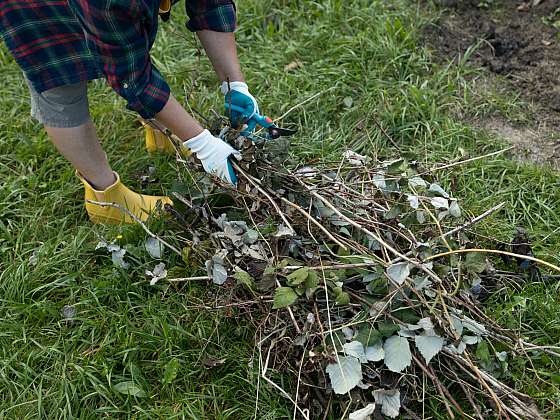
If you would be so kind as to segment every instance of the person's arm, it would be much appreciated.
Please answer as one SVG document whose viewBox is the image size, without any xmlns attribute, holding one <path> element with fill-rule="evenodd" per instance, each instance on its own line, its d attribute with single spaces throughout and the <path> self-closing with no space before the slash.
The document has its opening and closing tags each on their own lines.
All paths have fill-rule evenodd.
<svg viewBox="0 0 560 420">
<path fill-rule="evenodd" d="M 250 93 L 244 78 L 238 58 L 234 33 L 236 25 L 236 13 L 234 4 L 232 0 L 186 0 L 186 7 L 187 13 L 190 19 L 186 24 L 189 29 L 196 32 L 206 52 L 221 83 L 221 90 L 225 97 L 225 107 L 233 127 L 238 127 L 245 123 L 254 128 L 255 124 L 249 122 L 254 115 L 259 112 L 258 105 L 255 99 Z"/>
<path fill-rule="evenodd" d="M 144 118 L 156 118 L 184 141 L 184 145 L 192 150 L 202 162 L 206 171 L 217 175 L 227 182 L 236 183 L 235 174 L 229 161 L 229 155 L 239 155 L 237 151 L 202 128 L 196 120 L 192 118 L 171 94 L 168 85 L 150 61 L 149 47 L 153 38 L 150 31 L 154 29 L 149 27 L 151 18 L 158 18 L 150 15 L 151 8 L 146 9 L 146 3 L 139 0 L 99 0 L 95 1 L 83 0 L 68 0 L 84 30 L 89 47 L 97 53 L 106 79 L 113 89 L 121 96 L 127 100 L 128 108 L 137 112 Z"/>
<path fill-rule="evenodd" d="M 244 78 L 238 58 L 235 37 L 234 33 L 223 32 L 219 32 L 208 30 L 200 30 L 197 34 L 211 62 L 220 82 L 230 81 L 231 82 L 236 81 L 245 82 Z"/>
</svg>

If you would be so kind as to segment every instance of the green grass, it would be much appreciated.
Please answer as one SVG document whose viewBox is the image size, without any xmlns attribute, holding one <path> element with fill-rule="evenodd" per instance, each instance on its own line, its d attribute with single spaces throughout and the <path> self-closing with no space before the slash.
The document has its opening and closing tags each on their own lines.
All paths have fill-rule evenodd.
<svg viewBox="0 0 560 420">
<path fill-rule="evenodd" d="M 246 419 L 254 416 L 257 384 L 253 360 L 254 330 L 217 312 L 192 309 L 196 304 L 212 301 L 216 288 L 193 284 L 177 289 L 149 286 L 142 273 L 156 263 L 141 249 L 146 235 L 137 226 L 107 227 L 90 225 L 82 208 L 81 187 L 70 166 L 53 149 L 40 127 L 29 118 L 28 94 L 19 70 L 3 46 L 0 50 L 2 72 L 0 106 L 0 342 L 0 418 L 98 418 L 105 415 L 121 418 Z M 404 0 L 389 2 L 328 0 L 320 2 L 239 0 L 239 51 L 249 85 L 266 113 L 275 117 L 319 91 L 322 95 L 286 116 L 285 122 L 300 128 L 290 150 L 301 161 L 339 156 L 346 147 L 384 159 L 399 155 L 375 126 L 376 118 L 409 157 L 428 166 L 461 156 L 460 148 L 473 157 L 503 148 L 500 140 L 475 131 L 453 116 L 459 108 L 464 115 L 503 109 L 515 99 L 513 94 L 474 99 L 464 78 L 471 68 L 436 66 L 428 50 L 421 45 L 421 27 L 428 21 L 412 2 Z M 508 242 L 516 225 L 530 230 L 537 256 L 560 265 L 560 179 L 555 172 L 499 156 L 435 174 L 441 183 L 452 189 L 470 215 L 476 215 L 504 200 L 507 207 L 477 227 L 478 234 Z M 100 82 L 91 83 L 90 98 L 93 116 L 111 163 L 130 187 L 140 189 L 139 172 L 155 165 L 161 182 L 144 190 L 153 194 L 168 191 L 177 171 L 171 158 L 149 156 L 144 151 L 141 131 L 121 100 Z M 179 6 L 171 23 L 163 24 L 153 52 L 155 62 L 166 76 L 177 96 L 201 112 L 222 108 L 216 81 L 205 56 L 198 57 L 194 39 L 184 28 Z M 487 310 L 502 323 L 541 345 L 560 343 L 560 302 L 557 286 L 528 285 L 519 291 L 510 291 L 494 298 Z M 560 363 L 540 355 L 530 363 L 512 362 L 509 380 L 520 390 L 531 393 L 551 418 L 560 415 L 560 388 L 550 375 L 560 370 Z M 260 386 L 257 419 L 291 418 L 292 408 L 277 392 Z M 127 245 L 133 268 L 125 272 L 114 268 L 109 257 L 93 250 L 100 236 Z M 113 385 L 132 380 L 148 394 L 143 399 L 117 393 Z M 177 376 L 171 384 L 162 384 L 165 367 L 173 358 L 181 362 Z M 76 321 L 65 322 L 60 312 L 65 304 L 77 306 Z M 224 365 L 208 370 L 203 362 L 206 357 L 226 358 Z M 301 67 L 287 73 L 283 67 L 297 59 Z M 344 106 L 344 97 L 353 98 L 352 108 Z M 180 263 L 169 257 L 168 266 Z M 482 239 L 485 245 L 494 246 L 492 241 Z M 440 406 L 432 404 L 435 416 Z"/>
</svg>

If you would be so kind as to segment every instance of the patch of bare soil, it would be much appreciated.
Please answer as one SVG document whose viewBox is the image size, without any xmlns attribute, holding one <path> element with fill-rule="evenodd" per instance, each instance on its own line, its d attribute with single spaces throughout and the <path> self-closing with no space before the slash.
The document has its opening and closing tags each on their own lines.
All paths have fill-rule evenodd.
<svg viewBox="0 0 560 420">
<path fill-rule="evenodd" d="M 555 138 L 555 133 L 548 129 L 539 129 L 538 127 L 518 126 L 514 125 L 505 119 L 498 117 L 493 117 L 477 121 L 475 125 L 484 130 L 498 137 L 505 139 L 510 143 L 515 146 L 515 156 L 519 159 L 543 165 L 549 165 L 560 171 L 560 143 Z"/>
<path fill-rule="evenodd" d="M 560 127 L 560 33 L 553 23 L 560 22 L 560 0 L 523 1 L 517 0 L 439 0 L 446 8 L 439 22 L 426 31 L 427 41 L 443 59 L 453 59 L 464 55 L 471 46 L 479 45 L 469 59 L 472 64 L 487 68 L 489 75 L 501 75 L 515 92 L 519 92 L 524 100 L 535 105 L 538 110 L 530 127 L 516 127 L 499 118 L 481 121 L 479 125 L 521 147 L 525 152 L 526 158 L 537 163 L 548 163 L 560 169 L 560 145 L 554 134 Z"/>
</svg>

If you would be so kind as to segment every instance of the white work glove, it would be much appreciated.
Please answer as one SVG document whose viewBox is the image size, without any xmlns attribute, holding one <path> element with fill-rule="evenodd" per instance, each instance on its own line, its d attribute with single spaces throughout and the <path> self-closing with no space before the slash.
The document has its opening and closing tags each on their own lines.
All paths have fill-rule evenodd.
<svg viewBox="0 0 560 420">
<path fill-rule="evenodd" d="M 215 175 L 219 177 L 223 180 L 237 186 L 237 178 L 229 159 L 232 155 L 239 160 L 241 159 L 241 153 L 222 140 L 212 135 L 208 130 L 204 130 L 203 132 L 191 139 L 184 142 L 183 145 L 192 151 L 202 163 L 204 168 L 207 173 Z"/>
<path fill-rule="evenodd" d="M 239 127 L 248 122 L 259 110 L 258 105 L 255 99 L 250 93 L 246 83 L 239 81 L 234 81 L 229 83 L 224 81 L 221 85 L 221 93 L 225 96 L 224 101 L 226 112 L 229 117 L 232 125 L 235 128 Z"/>
</svg>

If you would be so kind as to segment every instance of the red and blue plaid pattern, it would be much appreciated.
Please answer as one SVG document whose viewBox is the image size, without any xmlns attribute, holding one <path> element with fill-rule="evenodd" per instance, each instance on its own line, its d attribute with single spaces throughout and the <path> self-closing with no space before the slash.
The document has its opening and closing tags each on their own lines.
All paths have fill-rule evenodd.
<svg viewBox="0 0 560 420">
<path fill-rule="evenodd" d="M 157 33 L 159 0 L 0 0 L 0 33 L 9 49 L 35 88 L 40 92 L 59 86 L 104 77 L 117 93 L 127 100 L 129 109 L 136 111 L 144 118 L 151 118 L 163 108 L 169 98 L 169 87 L 159 72 L 151 63 L 149 52 Z M 236 22 L 235 7 L 232 0 L 204 0 L 196 1 L 186 0 L 186 9 L 190 19 L 187 23 L 188 29 L 195 31 L 207 29 L 224 32 L 234 31 Z"/>
</svg>

